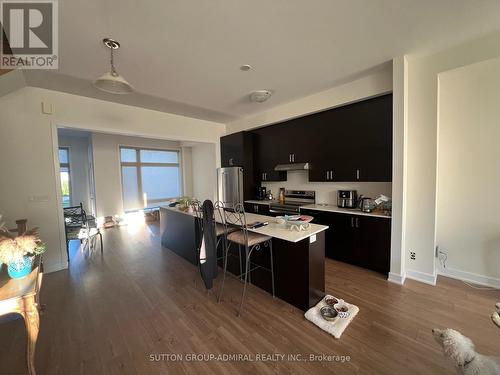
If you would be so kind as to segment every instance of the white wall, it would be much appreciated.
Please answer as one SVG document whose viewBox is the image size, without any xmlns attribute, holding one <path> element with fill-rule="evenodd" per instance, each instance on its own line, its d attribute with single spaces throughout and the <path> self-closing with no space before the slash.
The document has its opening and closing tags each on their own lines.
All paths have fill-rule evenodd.
<svg viewBox="0 0 500 375">
<path fill-rule="evenodd" d="M 321 111 L 338 106 L 387 93 L 392 91 L 392 66 L 386 63 L 380 70 L 364 77 L 342 85 L 337 86 L 328 90 L 275 107 L 252 116 L 237 120 L 227 125 L 227 134 L 271 124 Z"/>
<path fill-rule="evenodd" d="M 119 147 L 124 146 L 165 149 L 180 151 L 179 142 L 138 137 L 122 136 L 114 134 L 92 133 L 95 184 L 97 217 L 120 215 L 124 213 L 122 196 L 120 164 Z"/>
<path fill-rule="evenodd" d="M 439 83 L 438 152 L 436 235 L 436 241 L 442 251 L 447 253 L 447 269 L 441 271 L 456 276 L 486 283 L 500 288 L 500 200 L 496 197 L 500 184 L 500 169 L 498 165 L 500 158 L 500 150 L 498 143 L 500 136 L 500 57 L 440 74 Z"/>
<path fill-rule="evenodd" d="M 193 197 L 193 181 L 192 158 L 192 148 L 190 147 L 182 146 L 181 149 L 182 164 L 183 174 L 182 179 L 183 177 L 183 194 L 186 196 Z"/>
<path fill-rule="evenodd" d="M 407 192 L 405 180 L 406 168 L 407 118 L 408 79 L 407 70 L 407 60 L 404 56 L 400 56 L 393 59 L 393 137 L 392 194 L 391 246 L 391 253 L 390 270 L 388 280 L 400 284 L 404 283 L 405 277 L 405 270 L 404 241 L 406 234 L 406 208 L 405 201 Z"/>
<path fill-rule="evenodd" d="M 90 207 L 90 189 L 88 172 L 89 174 L 89 160 L 88 156 L 89 140 L 88 136 L 81 136 L 59 135 L 58 138 L 60 147 L 69 147 L 70 163 L 70 175 L 71 197 L 71 205 L 77 205 L 81 202 L 87 212 L 91 212 Z"/>
<path fill-rule="evenodd" d="M 192 158 L 193 188 L 192 193 L 193 197 L 201 201 L 208 199 L 215 201 L 216 193 L 216 170 L 217 166 L 216 162 L 216 158 L 218 151 L 214 144 L 197 144 L 192 147 Z"/>
<path fill-rule="evenodd" d="M 36 88 L 27 87 L 11 93 L 0 98 L 0 174 L 2 178 L 0 185 L 0 211 L 10 227 L 16 219 L 27 218 L 30 226 L 38 226 L 43 240 L 47 242 L 48 248 L 45 257 L 45 265 L 48 272 L 66 267 L 66 255 L 62 217 L 56 158 L 57 133 L 56 126 L 64 126 L 92 130 L 98 132 L 118 133 L 159 139 L 209 142 L 216 144 L 226 128 L 221 124 L 88 98 Z M 52 106 L 52 114 L 42 114 L 42 102 L 47 103 L 46 108 Z M 220 164 L 219 147 L 215 146 L 215 164 Z M 5 78 L 15 71 L 0 76 L 0 87 Z"/>
<path fill-rule="evenodd" d="M 430 56 L 415 58 L 408 58 L 408 120 L 406 175 L 407 196 L 405 201 L 406 209 L 406 236 L 404 242 L 404 248 L 406 259 L 406 272 L 408 277 L 431 283 L 435 283 L 435 222 L 436 190 L 436 162 L 438 102 L 438 74 L 442 72 L 495 57 L 500 55 L 500 33 L 496 33 L 477 40 L 471 41 Z M 416 260 L 410 260 L 410 251 L 416 252 Z"/>
<path fill-rule="evenodd" d="M 276 198 L 279 192 L 279 188 L 305 190 L 314 190 L 316 193 L 316 203 L 337 204 L 337 190 L 357 190 L 358 194 L 362 194 L 373 198 L 380 194 L 391 196 L 391 182 L 354 182 L 350 183 L 328 182 L 308 182 L 308 171 L 287 171 L 287 181 L 281 182 L 269 182 L 263 181 L 260 186 L 265 186 L 267 190 L 271 190 Z"/>
</svg>

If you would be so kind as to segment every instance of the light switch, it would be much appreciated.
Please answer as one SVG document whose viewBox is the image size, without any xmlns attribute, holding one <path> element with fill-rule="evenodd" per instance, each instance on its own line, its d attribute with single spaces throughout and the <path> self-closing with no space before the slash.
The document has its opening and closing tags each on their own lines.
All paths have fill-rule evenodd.
<svg viewBox="0 0 500 375">
<path fill-rule="evenodd" d="M 44 102 L 41 103 L 42 107 L 42 113 L 45 114 L 53 114 L 54 110 L 53 105 L 52 103 Z"/>
<path fill-rule="evenodd" d="M 316 234 L 313 235 L 308 238 L 310 239 L 310 243 L 312 243 L 316 242 Z"/>
</svg>

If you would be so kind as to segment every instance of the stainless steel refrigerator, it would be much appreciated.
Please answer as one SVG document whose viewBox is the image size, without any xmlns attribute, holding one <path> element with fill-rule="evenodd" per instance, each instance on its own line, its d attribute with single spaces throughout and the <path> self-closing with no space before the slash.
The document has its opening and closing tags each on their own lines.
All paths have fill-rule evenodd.
<svg viewBox="0 0 500 375">
<path fill-rule="evenodd" d="M 218 200 L 224 203 L 224 207 L 233 207 L 237 204 L 243 204 L 243 168 L 239 167 L 226 167 L 217 169 L 217 182 Z"/>
</svg>

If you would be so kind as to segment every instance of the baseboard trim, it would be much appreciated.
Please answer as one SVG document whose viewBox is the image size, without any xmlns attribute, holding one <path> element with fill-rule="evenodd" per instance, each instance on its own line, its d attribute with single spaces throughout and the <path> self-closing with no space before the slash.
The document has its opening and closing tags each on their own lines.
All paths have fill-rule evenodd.
<svg viewBox="0 0 500 375">
<path fill-rule="evenodd" d="M 405 274 L 398 274 L 390 272 L 389 272 L 387 281 L 388 280 L 390 282 L 401 285 L 405 285 L 404 284 L 406 276 Z"/>
<path fill-rule="evenodd" d="M 68 263 L 66 262 L 60 262 L 52 264 L 49 264 L 44 262 L 43 267 L 44 265 L 44 273 L 50 273 L 55 272 L 69 268 L 68 267 Z"/>
<path fill-rule="evenodd" d="M 437 275 L 434 275 L 418 271 L 410 270 L 406 270 L 406 278 L 407 278 L 424 283 L 435 286 L 436 284 Z"/>
<path fill-rule="evenodd" d="M 447 277 L 471 283 L 489 287 L 500 289 L 500 279 L 477 274 L 452 268 L 448 268 L 442 269 L 441 266 L 438 270 L 438 274 Z"/>
</svg>

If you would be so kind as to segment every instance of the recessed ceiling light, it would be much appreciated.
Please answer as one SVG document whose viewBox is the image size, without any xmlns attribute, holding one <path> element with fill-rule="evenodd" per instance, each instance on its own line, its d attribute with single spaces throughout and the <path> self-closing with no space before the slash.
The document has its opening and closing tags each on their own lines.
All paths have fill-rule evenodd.
<svg viewBox="0 0 500 375">
<path fill-rule="evenodd" d="M 240 65 L 240 70 L 244 71 L 248 71 L 251 70 L 252 67 L 250 65 L 246 64 L 241 66 Z"/>
<path fill-rule="evenodd" d="M 249 97 L 252 102 L 257 102 L 259 103 L 264 102 L 270 98 L 272 94 L 272 91 L 268 90 L 257 90 L 250 93 Z"/>
</svg>

